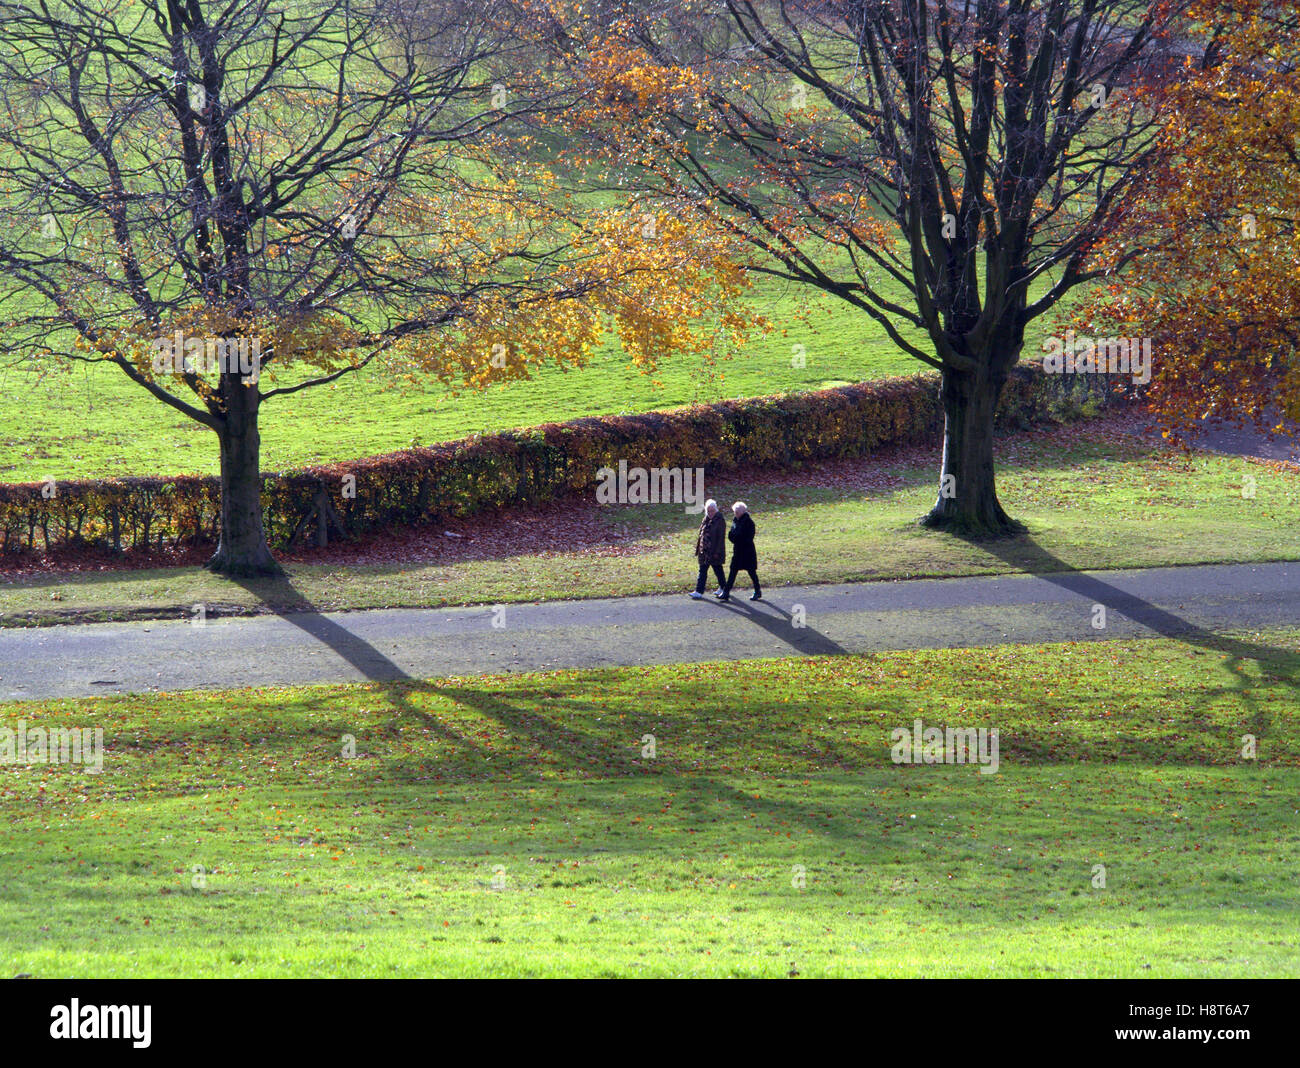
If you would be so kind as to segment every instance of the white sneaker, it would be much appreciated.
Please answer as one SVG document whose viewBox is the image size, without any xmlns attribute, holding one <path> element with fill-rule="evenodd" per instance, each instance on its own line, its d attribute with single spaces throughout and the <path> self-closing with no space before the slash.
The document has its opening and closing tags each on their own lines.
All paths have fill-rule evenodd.
<svg viewBox="0 0 1300 1068">
<path fill-rule="evenodd" d="M 703 594 L 699 592 L 692 591 L 689 595 L 691 599 L 703 599 Z"/>
</svg>

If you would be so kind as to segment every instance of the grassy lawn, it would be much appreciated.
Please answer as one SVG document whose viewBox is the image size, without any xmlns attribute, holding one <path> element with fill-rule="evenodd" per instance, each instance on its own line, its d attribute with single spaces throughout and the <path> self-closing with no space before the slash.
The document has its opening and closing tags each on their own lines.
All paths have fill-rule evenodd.
<svg viewBox="0 0 1300 1068">
<path fill-rule="evenodd" d="M 766 337 L 756 331 L 746 347 L 708 364 L 697 356 L 669 358 L 651 375 L 630 366 L 616 343 L 604 346 L 583 369 L 541 368 L 530 380 L 497 385 L 481 393 L 453 395 L 434 383 L 419 387 L 387 385 L 376 373 L 350 376 L 331 386 L 306 390 L 268 402 L 261 414 L 263 470 L 270 471 L 378 454 L 487 432 L 593 415 L 632 413 L 733 398 L 815 389 L 926 370 L 916 361 L 902 354 L 872 321 L 832 298 L 811 298 L 806 317 L 800 312 L 808 298 L 780 283 L 765 279 L 755 284 L 749 299 L 755 311 L 777 325 Z M 0 387 L 25 401 L 0 409 L 0 482 L 190 473 L 217 474 L 219 467 L 215 435 L 152 399 L 115 368 L 79 365 L 65 372 L 40 363 L 0 366 Z M 1041 341 L 1052 329 L 1036 322 L 1026 338 L 1026 356 L 1041 355 Z M 794 345 L 803 345 L 804 368 L 791 367 Z"/>
<path fill-rule="evenodd" d="M 0 725 L 103 727 L 106 759 L 98 776 L 72 766 L 0 766 L 0 813 L 9 828 L 0 847 L 0 963 L 10 976 L 708 975 L 713 976 L 1300 976 L 1297 800 L 1300 789 L 1300 631 L 1189 645 L 1163 640 L 984 649 L 551 674 L 396 685 L 339 686 L 6 704 Z M 1000 770 L 890 763 L 890 731 L 919 717 L 928 725 L 999 729 Z M 1258 760 L 1241 759 L 1241 735 L 1258 737 Z M 641 756 L 643 735 L 655 735 L 654 759 Z M 355 736 L 356 757 L 342 757 L 343 735 Z"/>
<path fill-rule="evenodd" d="M 639 412 L 699 402 L 810 389 L 924 370 L 918 362 L 902 354 L 872 321 L 829 299 L 818 300 L 809 319 L 796 321 L 799 296 L 771 281 L 757 285 L 751 299 L 755 311 L 786 327 L 764 336 L 755 332 L 748 347 L 709 365 L 696 356 L 667 359 L 653 375 L 630 366 L 616 343 L 603 347 L 586 367 L 570 370 L 543 368 L 530 380 L 497 385 L 484 392 L 453 395 L 434 382 L 419 388 L 390 386 L 374 373 L 347 377 L 336 384 L 274 399 L 262 410 L 263 469 L 268 471 L 389 452 L 418 443 L 427 445 L 483 432 L 592 415 Z M 0 387 L 26 398 L 24 410 L 11 405 L 0 413 L 0 482 L 91 478 L 122 474 L 218 473 L 215 435 L 149 397 L 115 368 L 78 366 L 68 373 L 33 364 L 0 367 Z M 804 345 L 806 367 L 791 367 L 792 345 Z"/>
<path fill-rule="evenodd" d="M 1300 525 L 1300 476 L 1238 459 L 1197 452 L 1189 457 L 1160 451 L 1105 419 L 1007 438 L 1001 445 L 1002 501 L 1031 529 L 1029 537 L 992 545 L 973 544 L 919 528 L 914 521 L 933 502 L 936 458 L 925 448 L 897 454 L 891 459 L 830 466 L 748 480 L 706 477 L 706 490 L 725 504 L 739 497 L 751 504 L 759 529 L 760 572 L 768 585 L 935 576 L 1297 559 L 1295 531 Z M 407 562 L 366 565 L 358 562 L 293 564 L 287 582 L 232 583 L 196 567 L 31 576 L 0 583 L 0 625 L 186 614 L 199 602 L 217 614 L 312 606 L 323 609 L 487 603 L 680 591 L 695 580 L 691 552 L 697 519 L 678 506 L 596 507 L 575 511 L 577 521 L 601 535 L 593 548 L 497 552 L 489 520 L 476 528 L 456 559 L 421 562 L 410 547 L 388 555 Z M 1242 497 L 1243 477 L 1255 479 L 1255 496 Z M 444 543 L 438 528 L 428 531 L 430 542 Z"/>
</svg>

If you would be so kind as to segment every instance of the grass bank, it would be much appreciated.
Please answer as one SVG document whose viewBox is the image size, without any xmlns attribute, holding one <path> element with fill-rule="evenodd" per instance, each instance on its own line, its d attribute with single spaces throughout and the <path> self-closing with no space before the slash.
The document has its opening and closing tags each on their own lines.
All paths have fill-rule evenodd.
<svg viewBox="0 0 1300 1068">
<path fill-rule="evenodd" d="M 715 976 L 1300 976 L 1297 797 L 1300 792 L 1300 631 L 1193 649 L 1173 641 L 1000 648 L 549 674 L 397 685 L 336 686 L 21 703 L 0 708 L 0 725 L 103 727 L 106 759 L 99 775 L 71 766 L 1 766 L 0 968 L 40 976 L 694 975 Z M 998 729 L 1001 745 L 996 775 L 968 765 L 893 765 L 890 732 L 920 718 L 928 725 Z M 1242 735 L 1257 738 L 1258 759 L 1242 759 Z"/>
</svg>

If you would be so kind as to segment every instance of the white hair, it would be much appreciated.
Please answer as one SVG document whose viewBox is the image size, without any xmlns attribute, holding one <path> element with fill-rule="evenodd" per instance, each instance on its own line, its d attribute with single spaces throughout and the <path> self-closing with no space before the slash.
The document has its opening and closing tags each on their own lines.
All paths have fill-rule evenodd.
<svg viewBox="0 0 1300 1068">
<path fill-rule="evenodd" d="M 742 501 L 736 501 L 732 507 L 733 513 L 742 514 L 747 511 L 747 505 Z"/>
<path fill-rule="evenodd" d="M 717 510 L 718 506 L 716 500 L 712 499 L 707 499 L 704 506 L 706 514 L 710 508 Z"/>
</svg>

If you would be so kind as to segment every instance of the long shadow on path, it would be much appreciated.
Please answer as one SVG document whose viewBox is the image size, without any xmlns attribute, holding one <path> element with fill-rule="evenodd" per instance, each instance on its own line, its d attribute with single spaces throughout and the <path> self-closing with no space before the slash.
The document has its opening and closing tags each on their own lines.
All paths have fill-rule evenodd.
<svg viewBox="0 0 1300 1068">
<path fill-rule="evenodd" d="M 850 655 L 849 651 L 825 635 L 806 625 L 806 620 L 796 624 L 792 613 L 766 599 L 756 602 L 718 602 L 719 606 L 734 615 L 754 624 L 788 644 L 802 654 L 810 656 L 835 655 Z"/>
<path fill-rule="evenodd" d="M 486 686 L 438 685 L 415 679 L 368 642 L 321 614 L 286 581 L 283 591 L 294 595 L 292 609 L 278 609 L 275 613 L 321 642 L 371 680 L 381 685 L 400 717 L 417 719 L 440 736 L 478 757 L 485 776 L 495 773 L 486 753 L 471 739 L 451 729 L 439 717 L 413 706 L 412 695 L 421 692 L 436 693 L 487 719 L 495 720 L 520 737 L 530 738 L 562 760 L 572 770 L 586 770 L 620 763 L 608 739 L 592 736 L 561 715 L 548 715 Z M 669 759 L 659 769 L 682 788 L 688 787 L 699 797 L 796 825 L 821 835 L 853 837 L 849 828 L 806 811 L 807 803 L 760 796 L 689 766 L 677 767 Z M 771 611 L 726 604 L 722 606 L 811 655 L 845 655 L 848 651 L 813 629 L 794 626 L 792 614 L 768 602 L 757 602 Z M 645 774 L 645 770 L 628 765 L 621 773 Z"/>
<path fill-rule="evenodd" d="M 400 714 L 419 720 L 429 729 L 448 741 L 476 752 L 480 747 L 469 739 L 451 730 L 437 717 L 412 706 L 410 693 L 421 684 L 416 679 L 370 643 L 324 615 L 286 579 L 277 585 L 277 593 L 290 595 L 277 602 L 291 607 L 274 607 L 264 596 L 265 590 L 239 579 L 231 579 L 259 598 L 278 616 L 321 642 L 372 682 L 379 685 Z"/>
<path fill-rule="evenodd" d="M 985 541 L 976 543 L 981 549 L 1007 563 L 1124 616 L 1163 637 L 1227 655 L 1227 670 L 1234 676 L 1236 694 L 1252 712 L 1251 729 L 1261 736 L 1269 725 L 1263 713 L 1251 699 L 1250 690 L 1255 683 L 1245 670 L 1246 661 L 1254 661 L 1261 669 L 1300 690 L 1300 682 L 1284 650 L 1236 638 L 1215 634 L 1093 575 L 1074 570 L 1067 563 L 1038 545 L 1032 538 L 1025 536 L 1009 542 Z M 368 642 L 322 614 L 287 581 L 282 586 L 294 607 L 275 609 L 276 614 L 321 642 L 373 683 L 414 683 L 412 676 Z M 796 624 L 793 613 L 767 600 L 719 603 L 720 608 L 766 631 L 804 656 L 845 656 L 850 651 L 810 626 Z M 389 694 L 399 707 L 420 717 L 427 725 L 443 730 L 434 717 L 411 709 L 405 695 L 410 688 L 392 687 Z M 261 598 L 264 594 L 253 583 L 238 583 Z"/>
<path fill-rule="evenodd" d="M 1213 633 L 1093 575 L 1077 570 L 1039 545 L 1027 534 L 1013 540 L 974 542 L 983 550 L 1003 561 L 1017 564 L 1040 579 L 1104 606 L 1108 612 L 1116 612 L 1166 638 L 1228 656 L 1226 668 L 1234 677 L 1237 696 L 1251 712 L 1250 725 L 1254 733 L 1262 736 L 1269 725 L 1263 712 L 1251 698 L 1250 688 L 1257 683 L 1246 674 L 1245 663 L 1253 660 L 1263 673 L 1274 675 L 1295 690 L 1300 689 L 1300 682 L 1287 650 Z"/>
</svg>

